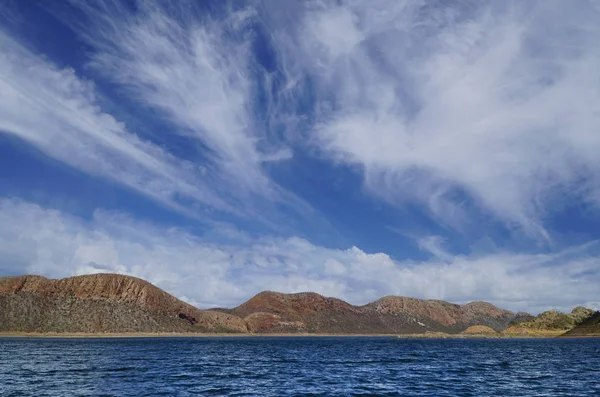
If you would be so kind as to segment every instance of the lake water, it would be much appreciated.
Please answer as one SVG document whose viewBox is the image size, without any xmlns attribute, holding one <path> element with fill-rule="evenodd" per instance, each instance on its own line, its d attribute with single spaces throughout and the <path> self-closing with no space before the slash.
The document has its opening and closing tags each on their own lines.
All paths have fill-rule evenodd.
<svg viewBox="0 0 600 397">
<path fill-rule="evenodd" d="M 187 396 L 198 395 L 233 396 L 497 396 L 600 396 L 600 339 L 568 339 L 442 340 L 428 339 L 301 337 L 233 338 L 48 339 L 0 338 L 0 396 Z"/>
</svg>

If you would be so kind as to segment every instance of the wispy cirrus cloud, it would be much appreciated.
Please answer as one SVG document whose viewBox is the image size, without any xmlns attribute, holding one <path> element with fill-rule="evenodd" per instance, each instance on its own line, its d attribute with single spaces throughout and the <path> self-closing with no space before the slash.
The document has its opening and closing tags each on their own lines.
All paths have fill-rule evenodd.
<svg viewBox="0 0 600 397">
<path fill-rule="evenodd" d="M 92 47 L 91 64 L 100 74 L 127 89 L 136 100 L 156 110 L 176 126 L 171 132 L 199 141 L 204 148 L 203 156 L 231 181 L 232 187 L 275 199 L 285 194 L 264 175 L 263 163 L 288 159 L 293 155 L 291 149 L 283 142 L 274 138 L 265 121 L 270 116 L 262 113 L 266 104 L 261 103 L 261 95 L 270 95 L 264 81 L 267 74 L 256 55 L 257 37 L 252 27 L 257 23 L 256 13 L 252 7 L 236 9 L 229 7 L 229 12 L 215 16 L 192 2 L 138 2 L 133 8 L 118 2 L 92 2 L 74 0 L 70 2 L 86 16 L 81 25 L 70 21 L 83 40 Z"/>
<path fill-rule="evenodd" d="M 563 205 L 562 196 L 594 206 L 599 206 L 600 144 L 600 115 L 595 104 L 600 103 L 600 51 L 598 47 L 600 10 L 595 2 L 583 1 L 574 6 L 560 2 L 425 2 L 380 0 L 372 2 L 312 2 L 294 11 L 301 21 L 290 29 L 291 18 L 280 25 L 276 19 L 270 20 L 282 56 L 290 67 L 289 76 L 315 91 L 313 142 L 325 156 L 343 164 L 359 165 L 369 191 L 399 206 L 408 201 L 420 203 L 441 222 L 460 230 L 474 211 L 482 211 L 541 240 L 552 240 L 544 225 L 545 217 Z"/>
<path fill-rule="evenodd" d="M 598 158 L 600 117 L 592 105 L 600 100 L 597 72 L 599 64 L 597 18 L 600 12 L 594 2 L 581 1 L 576 8 L 548 2 L 505 2 L 501 4 L 474 2 L 418 2 L 378 0 L 367 5 L 362 2 L 261 2 L 202 9 L 197 3 L 90 1 L 71 0 L 72 12 L 64 19 L 90 47 L 90 64 L 97 73 L 115 83 L 134 100 L 168 120 L 173 127 L 162 133 L 182 135 L 197 143 L 210 189 L 203 190 L 204 201 L 221 201 L 259 217 L 266 212 L 262 199 L 309 212 L 308 205 L 270 180 L 265 164 L 290 158 L 293 150 L 316 148 L 327 160 L 359 167 L 368 190 L 392 204 L 418 203 L 442 224 L 460 231 L 479 214 L 490 216 L 541 241 L 552 242 L 552 231 L 546 230 L 545 218 L 565 204 L 563 197 L 598 208 L 600 201 L 600 162 Z"/>
<path fill-rule="evenodd" d="M 222 42 L 245 22 L 245 14 L 236 14 L 221 24 L 208 21 L 194 26 L 180 25 L 167 14 L 168 9 L 148 8 L 129 15 L 114 1 L 115 14 L 97 15 L 92 12 L 107 8 L 93 8 L 88 2 L 80 5 L 93 17 L 97 17 L 97 30 L 88 29 L 84 37 L 98 49 L 92 56 L 94 66 L 121 86 L 129 88 L 136 99 L 156 110 L 171 122 L 161 133 L 166 136 L 180 134 L 197 140 L 198 145 L 207 148 L 191 158 L 175 157 L 167 147 L 142 138 L 100 107 L 94 82 L 80 77 L 73 68 L 59 68 L 49 60 L 35 53 L 4 32 L 0 32 L 0 88 L 0 131 L 19 137 L 54 158 L 89 174 L 106 178 L 131 188 L 185 214 L 212 222 L 214 218 L 213 210 L 259 221 L 270 227 L 279 227 L 269 219 L 277 213 L 270 204 L 275 203 L 294 213 L 311 214 L 310 206 L 272 181 L 262 167 L 265 162 L 286 160 L 292 154 L 286 147 L 270 145 L 267 135 L 259 135 L 252 111 L 254 84 L 247 75 L 250 71 L 248 43 L 244 39 Z"/>
<path fill-rule="evenodd" d="M 188 209 L 181 205 L 178 198 L 190 200 L 223 211 L 236 211 L 229 204 L 215 193 L 209 182 L 193 164 L 176 158 L 162 148 L 140 138 L 112 116 L 102 111 L 96 101 L 96 95 L 93 83 L 79 78 L 71 68 L 62 69 L 34 54 L 4 33 L 0 33 L 0 131 L 23 139 L 51 157 L 92 175 L 103 177 L 124 185 L 176 209 L 191 214 Z"/>
<path fill-rule="evenodd" d="M 363 304 L 388 294 L 464 302 L 475 300 L 485 300 L 510 309 L 536 312 L 554 307 L 565 310 L 581 304 L 599 308 L 597 286 L 600 281 L 600 243 L 596 241 L 553 254 L 543 255 L 525 255 L 502 252 L 494 254 L 468 255 L 422 261 L 394 260 L 384 253 L 369 254 L 356 247 L 345 249 L 332 249 L 314 245 L 301 238 L 265 238 L 232 245 L 212 243 L 179 229 L 164 229 L 133 219 L 125 214 L 98 210 L 90 222 L 61 212 L 18 200 L 0 200 L 0 269 L 5 273 L 34 273 L 54 277 L 101 272 L 115 272 L 142 277 L 201 307 L 234 306 L 260 291 L 269 289 L 284 292 L 314 291 L 348 300 L 355 304 Z M 429 239 L 429 248 L 436 247 L 439 240 Z"/>
</svg>

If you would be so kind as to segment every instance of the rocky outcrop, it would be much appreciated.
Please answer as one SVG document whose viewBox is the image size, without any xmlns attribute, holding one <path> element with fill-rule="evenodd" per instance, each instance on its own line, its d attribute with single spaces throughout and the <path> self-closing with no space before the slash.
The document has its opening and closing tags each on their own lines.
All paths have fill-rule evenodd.
<svg viewBox="0 0 600 397">
<path fill-rule="evenodd" d="M 245 322 L 238 317 L 225 313 L 200 310 L 178 299 L 146 281 L 133 277 L 114 274 L 97 274 L 54 280 L 38 276 L 28 276 L 0 278 L 0 331 L 41 332 L 65 332 L 69 333 L 82 332 L 247 332 Z"/>
</svg>

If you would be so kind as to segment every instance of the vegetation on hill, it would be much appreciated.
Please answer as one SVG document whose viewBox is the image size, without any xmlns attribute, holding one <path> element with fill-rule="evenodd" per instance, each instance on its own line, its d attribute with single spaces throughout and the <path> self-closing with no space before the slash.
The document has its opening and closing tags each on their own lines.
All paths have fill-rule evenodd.
<svg viewBox="0 0 600 397">
<path fill-rule="evenodd" d="M 594 312 L 593 310 L 578 306 L 569 313 L 565 313 L 555 310 L 546 311 L 534 317 L 524 321 L 517 321 L 512 323 L 503 333 L 510 335 L 559 335 L 570 330 L 591 316 Z"/>
<path fill-rule="evenodd" d="M 461 334 L 468 335 L 477 335 L 494 336 L 499 334 L 498 332 L 491 328 L 486 326 L 474 325 L 476 326 L 471 326 L 469 327 L 465 330 L 461 332 Z"/>
<path fill-rule="evenodd" d="M 585 319 L 578 324 L 572 329 L 566 332 L 563 336 L 575 337 L 592 336 L 600 337 L 600 311 L 597 311 L 590 316 Z"/>
</svg>

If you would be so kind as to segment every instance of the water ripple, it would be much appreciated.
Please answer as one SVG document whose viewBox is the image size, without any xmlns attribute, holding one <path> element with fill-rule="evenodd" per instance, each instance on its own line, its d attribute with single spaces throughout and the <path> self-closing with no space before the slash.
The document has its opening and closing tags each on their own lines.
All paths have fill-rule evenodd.
<svg viewBox="0 0 600 397">
<path fill-rule="evenodd" d="M 0 338 L 0 395 L 5 396 L 161 396 L 340 396 L 563 396 L 600 395 L 600 339 L 428 340 L 407 340 L 392 338 L 278 338 L 193 338 L 67 339 Z"/>
</svg>

